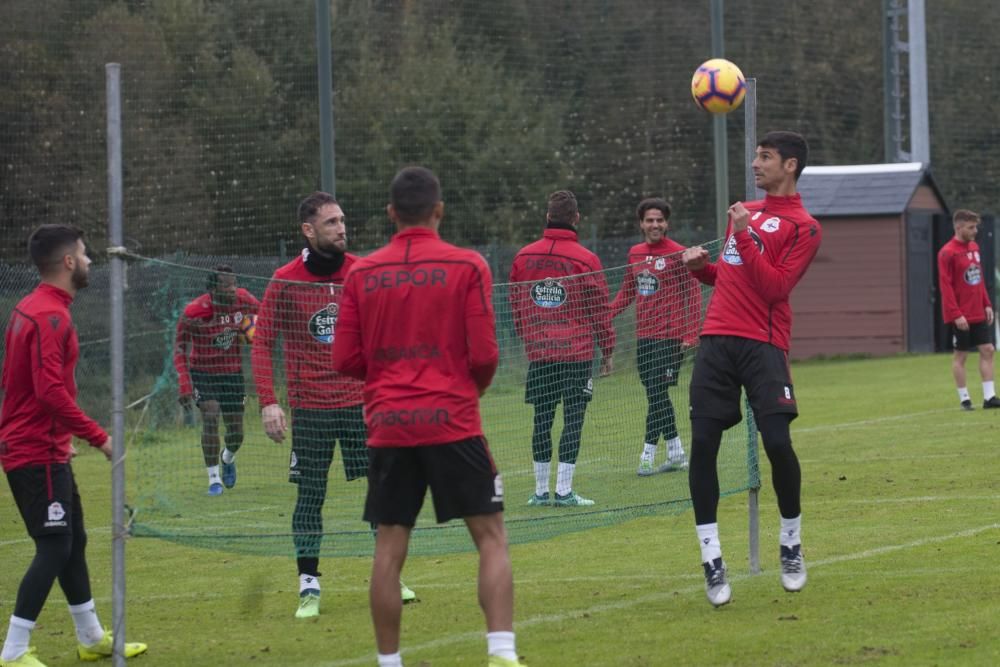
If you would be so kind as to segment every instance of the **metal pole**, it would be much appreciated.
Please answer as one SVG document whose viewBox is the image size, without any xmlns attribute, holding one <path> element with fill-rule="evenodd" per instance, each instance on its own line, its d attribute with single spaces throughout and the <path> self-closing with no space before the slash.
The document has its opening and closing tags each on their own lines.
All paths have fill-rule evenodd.
<svg viewBox="0 0 1000 667">
<path fill-rule="evenodd" d="M 716 114 L 713 119 L 713 137 L 716 205 L 715 209 L 717 224 L 717 235 L 720 239 L 725 235 L 727 224 L 727 212 L 729 204 L 728 181 L 728 158 L 726 124 L 726 114 Z M 711 0 L 711 22 L 712 56 L 720 58 L 724 56 L 724 34 L 723 30 L 724 0 Z"/>
<path fill-rule="evenodd" d="M 316 36 L 318 77 L 321 177 L 321 189 L 336 197 L 334 150 L 334 137 L 332 91 L 332 58 L 331 35 L 331 16 L 329 0 L 316 0 Z"/>
<path fill-rule="evenodd" d="M 126 585 L 125 578 L 125 545 L 126 531 L 124 517 L 125 500 L 124 435 L 124 321 L 123 295 L 124 259 L 118 254 L 112 251 L 110 262 L 110 288 L 111 338 L 110 343 L 112 402 L 112 571 L 112 604 L 113 664 L 117 667 L 124 667 L 125 619 Z M 121 248 L 123 240 L 123 192 L 120 63 L 107 63 L 106 68 L 108 194 L 108 241 L 113 249 Z"/>
<path fill-rule="evenodd" d="M 757 431 L 752 409 L 748 402 L 745 406 L 747 431 L 748 507 L 749 540 L 748 545 L 750 573 L 754 575 L 760 573 L 759 492 L 760 488 L 759 459 Z M 756 133 L 756 111 L 757 103 L 755 78 L 748 78 L 746 96 L 744 101 L 745 123 L 745 200 L 755 200 L 761 198 L 756 187 L 752 169 L 752 163 L 756 155 L 757 140 Z"/>
<path fill-rule="evenodd" d="M 910 160 L 928 165 L 930 161 L 930 141 L 929 128 L 926 33 L 924 0 L 909 0 L 908 27 L 910 82 Z"/>
</svg>

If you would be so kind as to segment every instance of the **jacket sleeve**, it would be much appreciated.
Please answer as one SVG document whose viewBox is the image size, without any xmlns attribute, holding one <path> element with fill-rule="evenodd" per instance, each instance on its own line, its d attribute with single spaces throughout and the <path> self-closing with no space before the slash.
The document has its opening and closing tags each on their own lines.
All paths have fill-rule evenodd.
<svg viewBox="0 0 1000 667">
<path fill-rule="evenodd" d="M 516 256 L 509 276 L 508 297 L 512 319 L 516 334 L 523 340 L 525 333 L 525 300 L 527 297 L 527 287 L 519 282 L 519 277 L 517 269 L 517 259 Z"/>
<path fill-rule="evenodd" d="M 717 271 L 716 263 L 708 262 L 702 269 L 695 271 L 691 271 L 691 273 L 695 279 L 702 283 L 710 286 L 714 286 L 716 281 Z"/>
<path fill-rule="evenodd" d="M 625 268 L 625 274 L 619 291 L 612 302 L 610 308 L 610 317 L 614 319 L 630 306 L 635 299 L 636 287 L 636 279 L 630 265 Z"/>
<path fill-rule="evenodd" d="M 744 230 L 735 234 L 737 250 L 758 294 L 768 303 L 773 304 L 788 300 L 792 290 L 805 273 L 818 250 L 821 240 L 821 231 L 818 225 L 811 225 L 807 223 L 797 223 L 794 232 L 790 237 L 787 249 L 782 248 L 782 255 L 776 264 L 772 265 L 764 255 L 760 253 L 749 232 Z"/>
<path fill-rule="evenodd" d="M 593 329 L 596 342 L 602 353 L 602 358 L 606 359 L 612 357 L 616 343 L 616 333 L 612 320 L 609 299 L 609 290 L 603 268 L 598 260 L 595 272 L 591 274 L 593 281 L 592 286 L 591 307 L 590 311 L 593 324 Z"/>
<path fill-rule="evenodd" d="M 945 247 L 938 254 L 939 287 L 941 292 L 942 318 L 945 323 L 952 323 L 963 315 L 958 303 L 953 287 L 954 281 L 952 256 Z"/>
<path fill-rule="evenodd" d="M 341 298 L 332 353 L 333 368 L 336 372 L 362 380 L 366 378 L 367 367 L 361 328 L 361 322 L 356 293 L 356 274 L 352 269 L 345 279 L 344 290 Z"/>
<path fill-rule="evenodd" d="M 257 390 L 261 408 L 277 403 L 273 379 L 273 352 L 279 336 L 279 317 L 281 283 L 271 280 L 266 289 L 257 314 L 256 331 L 251 349 L 251 362 L 252 374 Z"/>
<path fill-rule="evenodd" d="M 488 268 L 484 262 L 480 262 L 477 270 L 470 281 L 465 303 L 466 343 L 470 372 L 480 392 L 484 391 L 491 383 L 499 362 L 499 355 L 496 334 L 495 317 L 492 301 L 492 279 Z"/>
<path fill-rule="evenodd" d="M 193 343 L 189 320 L 183 311 L 177 320 L 173 358 L 174 365 L 178 378 L 178 392 L 181 397 L 193 395 L 193 388 L 188 365 L 188 356 L 190 347 Z"/>
<path fill-rule="evenodd" d="M 684 335 L 683 340 L 690 348 L 697 344 L 701 328 L 701 319 L 702 299 L 700 283 L 688 272 L 687 275 L 682 274 L 681 287 L 684 293 Z"/>
<path fill-rule="evenodd" d="M 65 385 L 66 348 L 70 337 L 75 335 L 69 317 L 64 314 L 57 313 L 41 318 L 45 323 L 37 328 L 39 344 L 31 347 L 31 368 L 35 398 L 46 410 L 55 419 L 74 435 L 89 442 L 92 446 L 99 447 L 108 439 L 107 433 L 79 407 Z M 48 326 L 49 322 L 58 323 L 54 326 Z"/>
</svg>

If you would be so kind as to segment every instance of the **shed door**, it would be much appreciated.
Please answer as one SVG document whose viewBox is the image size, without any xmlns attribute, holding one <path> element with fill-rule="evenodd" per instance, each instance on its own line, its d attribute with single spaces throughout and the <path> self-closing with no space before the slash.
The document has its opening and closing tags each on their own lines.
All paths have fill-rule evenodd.
<svg viewBox="0 0 1000 667">
<path fill-rule="evenodd" d="M 912 352 L 933 352 L 935 341 L 935 290 L 934 279 L 935 251 L 933 240 L 933 227 L 934 213 L 930 211 L 911 211 L 906 212 L 907 266 L 906 297 L 907 301 L 907 351 Z"/>
</svg>

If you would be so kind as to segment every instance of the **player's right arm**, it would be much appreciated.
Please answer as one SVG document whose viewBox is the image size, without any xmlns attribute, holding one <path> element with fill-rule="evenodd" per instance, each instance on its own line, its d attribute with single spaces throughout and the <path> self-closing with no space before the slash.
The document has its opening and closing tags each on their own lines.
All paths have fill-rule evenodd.
<svg viewBox="0 0 1000 667">
<path fill-rule="evenodd" d="M 343 293 L 340 303 L 332 354 L 333 368 L 337 373 L 364 380 L 368 372 L 360 326 L 360 319 L 355 286 L 357 272 L 352 268 L 345 279 Z"/>
<path fill-rule="evenodd" d="M 182 404 L 190 403 L 193 397 L 193 387 L 189 370 L 188 357 L 190 348 L 193 343 L 191 327 L 185 312 L 181 312 L 176 327 L 173 361 L 178 378 L 178 389 L 179 399 Z"/>
<path fill-rule="evenodd" d="M 36 327 L 37 344 L 30 346 L 32 379 L 35 399 L 55 419 L 74 435 L 84 440 L 99 449 L 109 441 L 108 434 L 80 408 L 67 389 L 64 378 L 66 371 L 66 344 L 74 334 L 71 322 L 64 313 L 49 314 L 41 314 L 38 319 L 45 324 Z"/>
<path fill-rule="evenodd" d="M 465 302 L 466 342 L 470 373 L 476 384 L 481 397 L 492 381 L 499 362 L 499 354 L 496 336 L 495 317 L 492 301 L 492 280 L 489 269 L 483 261 L 479 261 L 470 281 Z"/>
<path fill-rule="evenodd" d="M 251 363 L 252 373 L 258 393 L 263 426 L 267 436 L 275 442 L 282 443 L 287 427 L 286 416 L 278 402 L 274 388 L 273 375 L 273 351 L 279 335 L 281 294 L 282 283 L 272 280 L 267 286 L 263 299 L 259 304 L 254 342 L 251 346 Z"/>
<path fill-rule="evenodd" d="M 954 290 L 954 266 L 952 253 L 945 247 L 940 250 L 937 257 L 939 276 L 939 284 L 942 300 L 942 318 L 945 323 L 953 323 L 963 330 L 969 328 L 958 303 Z M 957 322 L 961 319 L 962 323 Z"/>
<path fill-rule="evenodd" d="M 684 250 L 681 258 L 683 263 L 696 279 L 703 283 L 711 286 L 715 285 L 717 272 L 717 268 L 714 263 L 709 261 L 709 252 L 700 246 L 693 246 Z"/>
<path fill-rule="evenodd" d="M 611 304 L 610 309 L 611 312 L 610 317 L 613 319 L 619 315 L 630 306 L 635 299 L 636 287 L 636 280 L 632 268 L 628 266 L 625 269 L 625 275 L 620 289 Z"/>
</svg>

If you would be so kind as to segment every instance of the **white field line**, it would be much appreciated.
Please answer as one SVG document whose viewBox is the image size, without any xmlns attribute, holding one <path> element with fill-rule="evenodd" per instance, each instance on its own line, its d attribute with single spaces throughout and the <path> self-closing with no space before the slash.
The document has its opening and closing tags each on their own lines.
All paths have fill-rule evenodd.
<svg viewBox="0 0 1000 667">
<path fill-rule="evenodd" d="M 901 544 L 891 545 L 809 562 L 809 568 L 823 567 L 853 560 L 859 560 L 960 538 L 971 537 L 983 532 L 1000 529 L 1000 522 L 943 535 L 930 537 Z M 662 601 L 673 597 L 675 591 L 662 591 L 612 603 L 595 605 L 585 609 L 558 614 L 536 616 L 515 622 L 518 631 L 535 626 L 562 622 L 585 615 L 591 615 L 631 608 L 641 605 Z M 482 630 L 471 632 L 459 633 L 402 649 L 403 654 L 415 651 L 423 651 L 456 644 L 476 641 L 481 642 L 484 634 Z M 372 653 L 354 658 L 324 663 L 324 667 L 347 667 L 351 665 L 371 664 L 375 661 Z M 690 594 L 702 591 L 702 585 L 698 584 L 675 592 Z M 735 575 L 730 578 L 736 581 L 747 579 L 751 575 Z"/>
<path fill-rule="evenodd" d="M 829 431 L 844 428 L 849 428 L 862 427 L 887 422 L 907 420 L 917 417 L 939 414 L 957 411 L 950 409 L 938 409 L 901 415 L 895 415 L 851 422 L 837 423 L 804 428 L 795 428 L 793 425 L 792 432 L 793 436 L 797 433 L 805 433 Z"/>
</svg>

